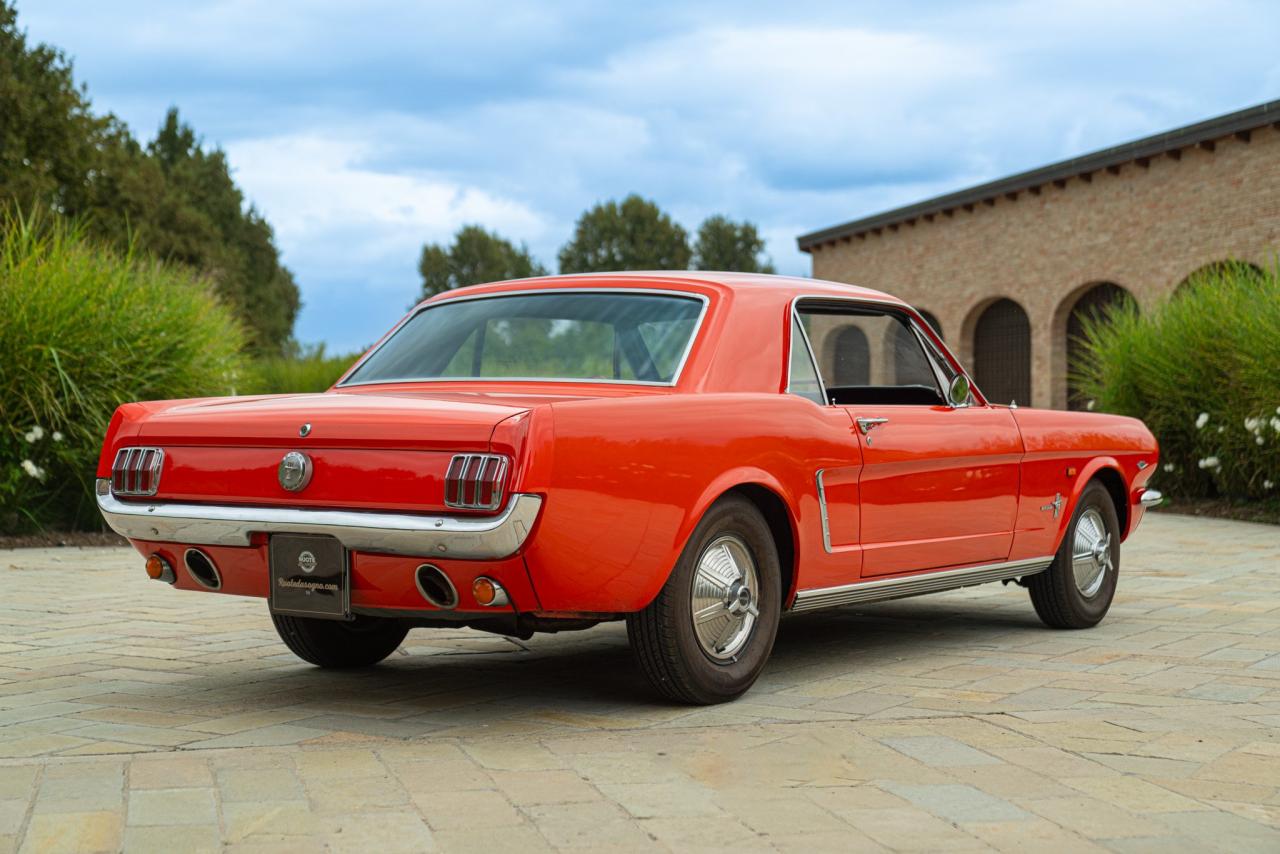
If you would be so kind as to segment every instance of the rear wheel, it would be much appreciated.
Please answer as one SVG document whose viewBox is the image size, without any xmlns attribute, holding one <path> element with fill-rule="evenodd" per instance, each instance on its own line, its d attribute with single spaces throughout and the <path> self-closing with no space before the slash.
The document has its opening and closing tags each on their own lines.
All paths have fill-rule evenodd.
<svg viewBox="0 0 1280 854">
<path fill-rule="evenodd" d="M 1037 614 L 1046 625 L 1056 628 L 1087 628 L 1098 624 L 1106 615 L 1114 597 L 1120 562 L 1120 537 L 1118 517 L 1110 492 L 1095 480 L 1086 487 L 1080 498 L 1058 553 L 1049 570 L 1028 578 L 1028 589 Z"/>
<path fill-rule="evenodd" d="M 378 663 L 396 650 L 407 634 L 408 627 L 398 621 L 377 617 L 357 616 L 352 622 L 287 616 L 272 614 L 272 620 L 280 637 L 292 652 L 303 660 L 320 667 L 337 669 L 367 667 Z"/>
<path fill-rule="evenodd" d="M 779 558 L 770 530 L 757 508 L 744 498 L 730 497 L 716 503 L 698 524 L 661 592 L 645 610 L 628 616 L 627 625 L 632 649 L 643 672 L 661 694 L 676 701 L 695 704 L 712 704 L 734 699 L 750 688 L 767 662 L 776 635 L 781 601 Z"/>
</svg>

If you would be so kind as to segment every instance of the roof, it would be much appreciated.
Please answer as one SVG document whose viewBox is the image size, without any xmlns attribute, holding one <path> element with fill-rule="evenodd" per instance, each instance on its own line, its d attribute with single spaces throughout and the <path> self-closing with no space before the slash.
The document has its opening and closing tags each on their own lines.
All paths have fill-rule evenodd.
<svg viewBox="0 0 1280 854">
<path fill-rule="evenodd" d="M 880 291 L 849 284 L 802 277 L 780 276 L 771 274 L 689 270 L 685 271 L 633 271 L 567 274 L 473 285 L 444 292 L 433 296 L 431 300 L 444 300 L 459 296 L 507 291 L 552 289 L 562 287 L 590 287 L 607 285 L 633 287 L 668 288 L 675 290 L 706 288 L 733 290 L 765 290 L 778 294 L 826 296 L 846 296 L 898 303 L 898 298 Z"/>
<path fill-rule="evenodd" d="M 1215 140 L 1234 135 L 1247 142 L 1251 131 L 1273 124 L 1280 128 L 1280 99 L 1245 109 L 1000 179 L 800 236 L 797 240 L 800 250 L 808 252 L 819 246 L 923 218 L 931 219 L 935 214 L 952 212 L 956 208 L 972 209 L 978 203 L 993 203 L 998 196 L 1014 197 L 1021 191 L 1037 191 L 1041 186 L 1052 182 L 1062 186 L 1069 177 L 1086 178 L 1101 170 L 1117 171 L 1121 165 L 1133 162 L 1145 167 L 1150 159 L 1162 155 L 1177 157 L 1182 149 L 1199 145 L 1211 150 Z"/>
</svg>

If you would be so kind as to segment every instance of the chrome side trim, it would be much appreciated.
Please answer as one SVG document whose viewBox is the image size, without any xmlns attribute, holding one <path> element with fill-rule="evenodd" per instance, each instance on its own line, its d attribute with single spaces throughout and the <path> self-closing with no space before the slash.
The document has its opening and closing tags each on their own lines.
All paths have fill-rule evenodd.
<svg viewBox="0 0 1280 854">
<path fill-rule="evenodd" d="M 437 382 L 444 383 L 544 383 L 599 384 L 664 387 L 677 387 L 682 376 L 685 365 L 701 333 L 710 306 L 710 297 L 697 291 L 662 288 L 611 286 L 534 288 L 473 294 L 460 293 L 437 299 L 433 297 L 417 305 L 407 314 L 376 344 L 347 370 L 335 384 L 333 388 L 343 388 L 381 385 Z M 554 294 L 566 293 L 638 294 L 680 297 L 700 301 L 701 307 L 697 320 L 670 382 L 633 380 L 578 378 L 516 377 L 476 377 L 404 378 L 359 382 L 352 382 L 348 380 L 409 321 L 423 311 L 449 303 L 507 297 Z"/>
<path fill-rule="evenodd" d="M 824 477 L 825 469 L 816 471 L 816 481 L 819 504 L 821 527 L 824 550 L 828 553 L 833 553 L 830 532 L 828 509 L 825 493 Z"/>
<path fill-rule="evenodd" d="M 1033 575 L 1048 569 L 1054 558 L 1051 556 L 920 574 L 907 577 L 875 580 L 834 587 L 798 591 L 792 612 L 801 612 L 849 604 L 876 602 L 937 592 L 973 585 Z"/>
<path fill-rule="evenodd" d="M 293 508 L 165 503 L 122 502 L 98 483 L 97 504 L 110 528 L 127 538 L 197 545 L 247 546 L 254 532 L 327 534 L 338 538 L 347 549 L 413 556 L 433 555 L 462 559 L 498 559 L 510 556 L 524 544 L 539 514 L 544 499 L 539 495 L 515 493 L 501 514 L 490 518 L 481 518 Z"/>
<path fill-rule="evenodd" d="M 1160 505 L 1163 501 L 1162 493 L 1151 489 L 1147 489 L 1142 492 L 1139 498 L 1139 504 L 1146 508 L 1154 507 Z"/>
</svg>

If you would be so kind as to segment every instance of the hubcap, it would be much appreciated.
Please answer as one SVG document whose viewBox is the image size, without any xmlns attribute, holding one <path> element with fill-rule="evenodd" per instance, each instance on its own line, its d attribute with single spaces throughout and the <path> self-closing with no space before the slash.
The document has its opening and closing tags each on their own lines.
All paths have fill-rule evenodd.
<svg viewBox="0 0 1280 854">
<path fill-rule="evenodd" d="M 733 661 L 747 642 L 759 615 L 757 606 L 759 587 L 756 565 L 745 543 L 734 535 L 724 535 L 711 542 L 700 556 L 692 583 L 692 619 L 696 637 L 704 652 L 717 661 Z"/>
<path fill-rule="evenodd" d="M 1074 537 L 1072 569 L 1076 586 L 1085 597 L 1091 597 L 1097 594 L 1112 566 L 1111 537 L 1099 512 L 1092 507 L 1083 512 L 1077 523 Z"/>
</svg>

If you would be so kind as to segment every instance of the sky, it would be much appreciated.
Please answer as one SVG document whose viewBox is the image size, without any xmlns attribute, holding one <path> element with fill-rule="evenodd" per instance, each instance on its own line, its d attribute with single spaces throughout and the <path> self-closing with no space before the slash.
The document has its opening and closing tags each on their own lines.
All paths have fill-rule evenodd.
<svg viewBox="0 0 1280 854">
<path fill-rule="evenodd" d="M 779 273 L 808 275 L 810 263 L 794 242 L 803 233 L 1280 97 L 1280 3 L 1077 0 L 1066 2 L 664 2 L 459 2 L 186 0 L 17 0 L 20 24 L 32 39 L 63 48 L 98 110 L 114 112 L 147 141 L 173 105 L 210 146 L 223 147 L 246 197 L 272 222 L 283 257 L 303 292 L 296 338 L 343 353 L 369 345 L 399 318 L 418 293 L 417 258 L 424 242 L 446 242 L 462 224 L 480 224 L 528 247 L 550 270 L 582 210 L 634 192 L 654 200 L 692 233 L 707 215 L 719 213 L 758 224 Z"/>
</svg>

